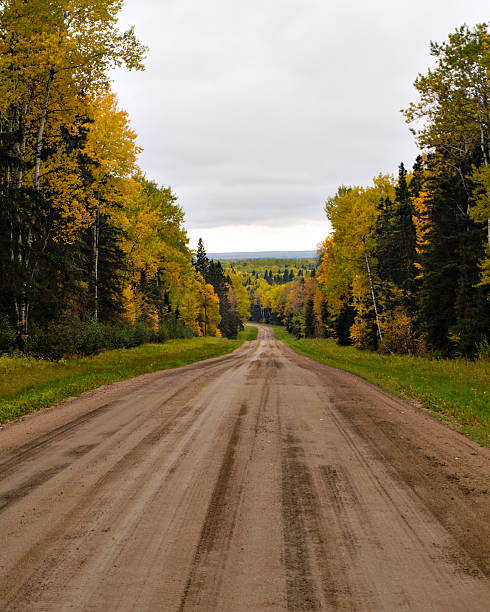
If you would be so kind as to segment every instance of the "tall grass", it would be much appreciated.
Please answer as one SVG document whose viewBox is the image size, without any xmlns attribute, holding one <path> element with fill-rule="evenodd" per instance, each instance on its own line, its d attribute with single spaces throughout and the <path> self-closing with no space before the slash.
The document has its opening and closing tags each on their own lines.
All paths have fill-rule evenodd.
<svg viewBox="0 0 490 612">
<path fill-rule="evenodd" d="M 297 339 L 291 335 L 282 327 L 274 326 L 275 336 L 298 352 L 325 364 L 355 373 L 400 397 L 417 402 L 438 417 L 452 423 L 461 431 L 482 444 L 490 445 L 490 361 L 481 359 L 476 361 L 457 359 L 430 360 L 425 358 L 403 355 L 386 355 L 338 345 L 331 339 Z"/>
<path fill-rule="evenodd" d="M 25 357 L 0 356 L 0 424 L 21 418 L 25 414 L 49 406 L 97 387 L 150 372 L 171 368 L 222 355 L 233 351 L 245 341 L 255 339 L 257 335 L 257 327 L 247 327 L 234 341 L 223 338 L 193 338 L 170 340 L 162 344 L 144 344 L 135 348 L 104 351 L 94 356 L 77 359 L 63 359 L 57 362 Z"/>
</svg>

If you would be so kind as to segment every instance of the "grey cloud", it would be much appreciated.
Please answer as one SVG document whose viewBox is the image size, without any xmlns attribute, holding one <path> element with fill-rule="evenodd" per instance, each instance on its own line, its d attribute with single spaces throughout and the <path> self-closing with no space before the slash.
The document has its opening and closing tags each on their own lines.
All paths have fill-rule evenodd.
<svg viewBox="0 0 490 612">
<path fill-rule="evenodd" d="M 399 162 L 412 163 L 417 151 L 399 110 L 416 97 L 412 83 L 418 72 L 425 71 L 430 62 L 429 39 L 444 40 L 449 32 L 466 21 L 471 25 L 486 18 L 486 2 L 472 0 L 464 4 L 455 0 L 414 1 L 408 4 L 398 1 L 343 2 L 330 0 L 250 0 L 246 3 L 233 0 L 125 1 L 122 26 L 135 24 L 137 34 L 150 48 L 146 73 L 116 72 L 114 85 L 123 107 L 128 110 L 144 151 L 140 163 L 150 178 L 173 186 L 185 210 L 189 228 L 250 223 L 294 222 L 323 219 L 323 202 L 341 184 L 366 184 L 378 172 L 395 172 Z"/>
</svg>

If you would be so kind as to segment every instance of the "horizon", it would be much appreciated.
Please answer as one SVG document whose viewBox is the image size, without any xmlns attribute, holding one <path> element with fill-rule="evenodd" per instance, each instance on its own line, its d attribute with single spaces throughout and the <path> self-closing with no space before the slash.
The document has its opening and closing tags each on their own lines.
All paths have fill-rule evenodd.
<svg viewBox="0 0 490 612">
<path fill-rule="evenodd" d="M 207 253 L 208 258 L 213 259 L 232 261 L 239 260 L 260 259 L 264 260 L 281 259 L 293 259 L 298 260 L 305 259 L 312 260 L 317 258 L 317 251 L 313 250 L 295 250 L 269 251 L 239 251 L 217 252 L 211 252 Z"/>
<path fill-rule="evenodd" d="M 226 226 L 219 228 L 186 229 L 191 249 L 195 251 L 199 239 L 202 238 L 206 249 L 215 253 L 242 252 L 285 251 L 315 251 L 331 231 L 330 224 L 325 216 L 325 221 L 300 223 L 292 227 L 279 227 L 272 228 L 262 225 L 248 225 Z"/>
</svg>

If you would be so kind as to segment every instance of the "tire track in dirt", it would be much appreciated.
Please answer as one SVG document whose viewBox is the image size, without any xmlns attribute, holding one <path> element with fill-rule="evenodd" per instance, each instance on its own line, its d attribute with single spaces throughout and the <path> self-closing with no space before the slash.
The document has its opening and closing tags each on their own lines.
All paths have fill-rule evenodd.
<svg viewBox="0 0 490 612">
<path fill-rule="evenodd" d="M 338 555 L 333 538 L 334 534 L 329 531 L 325 516 L 322 510 L 322 502 L 317 492 L 312 473 L 306 461 L 304 449 L 289 429 L 283 437 L 282 481 L 283 485 L 283 510 L 285 561 L 287 573 L 287 604 L 289 612 L 297 612 L 305 610 L 338 609 L 341 603 L 352 596 L 347 575 L 337 567 L 333 568 L 331 562 L 332 556 Z M 346 530 L 345 534 L 350 547 L 354 546 L 353 536 Z"/>
<path fill-rule="evenodd" d="M 57 565 L 57 555 L 50 555 L 48 550 L 64 537 L 70 526 L 86 512 L 97 498 L 101 496 L 104 488 L 111 486 L 126 470 L 129 462 L 134 467 L 143 461 L 143 455 L 141 451 L 150 447 L 170 431 L 175 424 L 172 419 L 148 434 L 135 446 L 127 453 L 86 491 L 83 499 L 57 524 L 55 529 L 39 541 L 22 558 L 16 567 L 6 577 L 5 586 L 0 592 L 0 602 L 7 598 L 6 593 L 14 582 L 18 583 L 20 576 L 24 575 L 24 581 L 21 588 L 9 596 L 8 606 L 4 610 L 13 610 L 13 601 L 19 598 L 21 591 L 32 572 L 33 567 L 35 572 L 38 564 L 44 557 L 42 572 L 46 573 L 51 565 Z M 176 418 L 182 417 L 190 409 L 185 406 Z M 32 588 L 27 584 L 28 592 Z M 144 481 L 140 484 L 144 487 Z"/>
<path fill-rule="evenodd" d="M 127 394 L 91 393 L 84 413 L 60 409 L 64 416 L 49 430 L 43 423 L 56 421 L 54 413 L 34 415 L 29 421 L 27 441 L 19 433 L 27 430 L 22 423 L 0 431 L 0 459 L 8 471 L 0 482 L 2 544 L 0 548 L 0 609 L 16 612 L 31 610 L 129 611 L 146 610 L 222 612 L 347 610 L 484 611 L 490 598 L 488 583 L 470 559 L 482 551 L 471 543 L 484 538 L 483 515 L 472 525 L 472 503 L 485 478 L 486 452 L 467 440 L 459 444 L 453 431 L 356 378 L 298 356 L 272 338 L 270 329 L 261 328 L 257 342 L 249 343 L 231 357 L 163 373 L 120 386 Z M 448 523 L 443 505 L 448 496 L 458 497 L 461 511 Z M 430 491 L 432 485 L 444 482 L 444 491 Z M 460 548 L 451 533 L 459 534 Z"/>
<path fill-rule="evenodd" d="M 64 404 L 54 407 L 59 408 L 88 403 L 103 389 L 105 393 L 114 389 L 117 399 L 97 405 L 95 401 L 96 407 L 84 412 L 74 419 L 68 413 L 68 421 L 58 426 L 51 427 L 48 431 L 35 437 L 26 443 L 18 442 L 12 452 L 4 452 L 0 448 L 0 457 L 6 454 L 6 459 L 0 460 L 0 473 L 3 479 L 12 471 L 17 469 L 20 462 L 35 456 L 38 451 L 43 452 L 43 447 L 55 442 L 99 416 L 111 411 L 124 402 L 128 394 L 140 395 L 142 386 L 145 396 L 151 387 L 163 385 L 170 379 L 174 390 L 171 396 L 167 397 L 159 407 L 178 394 L 181 389 L 189 385 L 198 383 L 201 379 L 209 381 L 214 372 L 216 376 L 234 365 L 238 365 L 244 361 L 243 346 L 233 353 L 201 362 L 194 363 L 171 370 L 166 370 L 142 375 L 133 379 L 111 384 L 108 388 L 104 387 L 86 392 L 78 398 L 71 398 Z M 9 436 L 11 428 L 21 425 L 21 421 L 0 426 L 0 433 Z M 47 409 L 25 416 L 29 423 L 33 419 L 46 416 L 52 409 Z M 129 391 L 124 392 L 127 386 Z"/>
<path fill-rule="evenodd" d="M 277 364 L 270 368 L 270 359 L 265 367 L 261 356 L 249 362 L 247 370 L 247 381 L 253 380 L 261 386 L 258 401 L 250 411 L 247 403 L 243 400 L 226 449 L 197 545 L 188 579 L 180 603 L 179 612 L 187 610 L 217 610 L 221 586 L 234 536 L 237 520 L 241 507 L 249 466 L 253 459 L 261 421 L 269 398 L 271 380 L 275 377 Z"/>
<path fill-rule="evenodd" d="M 30 458 L 37 452 L 42 451 L 43 447 L 61 437 L 63 437 L 69 432 L 83 425 L 94 418 L 112 408 L 116 402 L 110 402 L 98 407 L 66 424 L 60 426 L 56 428 L 48 433 L 36 438 L 32 441 L 17 448 L 14 456 L 6 460 L 0 462 L 0 473 L 3 479 L 16 469 L 17 469 L 20 462 Z"/>
<path fill-rule="evenodd" d="M 485 582 L 482 575 L 469 573 L 478 579 L 473 583 L 466 578 L 467 569 L 473 565 L 463 551 L 459 551 L 460 561 L 448 551 L 458 549 L 451 537 L 430 515 L 406 484 L 392 479 L 382 461 L 377 458 L 365 440 L 357 435 L 337 411 L 336 388 L 323 385 L 318 375 L 331 373 L 331 369 L 314 363 L 308 372 L 305 366 L 303 374 L 291 366 L 296 361 L 293 357 L 285 366 L 289 386 L 283 390 L 281 415 L 286 450 L 290 444 L 289 461 L 298 475 L 284 479 L 286 488 L 290 482 L 299 481 L 297 494 L 292 496 L 298 512 L 303 512 L 303 517 L 317 513 L 319 520 L 308 528 L 308 519 L 303 518 L 306 534 L 296 552 L 303 565 L 297 573 L 307 575 L 309 596 L 294 591 L 293 584 L 289 590 L 301 599 L 289 598 L 290 609 L 297 610 L 316 604 L 322 609 L 352 609 L 375 610 L 388 609 L 445 610 L 451 601 L 453 610 L 484 610 Z M 365 400 L 361 396 L 356 400 L 358 409 L 362 414 Z M 317 525 L 321 535 L 321 540 L 314 536 Z M 318 602 L 311 604 L 312 590 Z M 321 542 L 316 551 L 314 541 Z M 298 357 L 306 365 L 309 360 Z M 307 564 L 302 558 L 307 554 Z"/>
<path fill-rule="evenodd" d="M 0 463 L 0 472 L 2 481 L 11 473 L 18 471 L 23 462 L 32 461 L 40 453 L 45 452 L 45 447 L 63 438 L 65 443 L 68 434 L 72 436 L 81 428 L 104 414 L 111 409 L 117 408 L 122 401 L 107 403 L 53 430 L 20 447 L 14 456 Z M 29 477 L 15 488 L 0 495 L 0 513 L 13 503 L 32 492 L 36 488 L 44 484 L 61 471 L 71 466 L 74 460 L 96 448 L 104 440 L 99 440 L 97 443 L 78 445 L 64 453 L 65 457 L 72 458 L 71 462 L 67 462 L 44 469 Z M 131 429 L 126 428 L 125 436 L 140 427 L 142 419 L 147 420 L 151 418 L 178 397 L 181 403 L 189 402 L 191 398 L 199 392 L 201 379 L 205 379 L 208 384 L 218 377 L 224 366 L 225 370 L 229 365 L 218 364 L 212 373 L 208 372 L 194 376 L 191 386 L 187 381 L 183 383 L 162 401 L 158 402 L 151 410 L 145 410 L 144 415 L 138 414 L 131 417 L 128 423 Z M 150 445 L 157 442 L 167 430 L 157 430 L 147 435 L 142 445 Z M 111 432 L 109 437 L 120 432 L 119 428 Z"/>
<path fill-rule="evenodd" d="M 392 478 L 404 486 L 408 486 L 433 515 L 449 532 L 474 563 L 469 562 L 454 548 L 452 554 L 464 572 L 475 573 L 475 565 L 489 578 L 490 574 L 489 542 L 490 538 L 490 449 L 482 447 L 415 406 L 394 396 L 353 374 L 326 366 L 294 353 L 289 347 L 285 347 L 286 354 L 311 373 L 316 373 L 323 387 L 316 392 L 320 401 L 331 403 L 346 422 L 351 433 L 360 438 L 386 467 Z"/>
<path fill-rule="evenodd" d="M 0 513 L 11 505 L 29 494 L 38 487 L 40 487 L 53 477 L 70 465 L 69 463 L 64 463 L 36 473 L 22 484 L 21 486 L 8 491 L 0 495 Z"/>
<path fill-rule="evenodd" d="M 304 504 L 311 491 L 311 478 L 304 468 L 304 464 L 300 464 L 298 460 L 298 448 L 292 444 L 292 438 L 285 440 L 282 465 L 283 513 L 285 560 L 287 583 L 287 608 L 290 612 L 306 610 L 320 610 L 320 602 L 317 595 L 309 559 L 308 536 Z"/>
<path fill-rule="evenodd" d="M 239 443 L 242 420 L 247 412 L 247 404 L 243 403 L 235 422 L 225 453 L 220 471 L 215 485 L 201 532 L 192 564 L 190 574 L 187 581 L 179 608 L 179 612 L 197 607 L 199 603 L 200 594 L 203 589 L 206 578 L 203 568 L 207 565 L 206 561 L 209 554 L 216 546 L 218 541 L 223 542 L 228 540 L 232 532 L 234 520 L 232 515 L 231 520 L 226 521 L 225 516 L 228 512 L 228 507 L 231 501 L 229 497 L 229 487 L 234 465 L 236 448 Z"/>
<path fill-rule="evenodd" d="M 103 494 L 104 490 L 113 488 L 118 479 L 124 478 L 129 466 L 133 470 L 144 461 L 147 452 L 174 429 L 186 417 L 194 413 L 193 419 L 188 422 L 189 427 L 199 413 L 203 410 L 202 406 L 195 407 L 191 402 L 192 398 L 202 393 L 203 386 L 196 384 L 185 384 L 176 390 L 162 402 L 159 401 L 150 413 L 145 415 L 147 419 L 164 406 L 175 404 L 175 409 L 159 419 L 159 425 L 152 429 L 130 448 L 110 467 L 106 467 L 103 475 L 88 487 L 85 487 L 83 496 L 73 508 L 56 523 L 56 527 L 40 538 L 32 548 L 27 551 L 12 570 L 4 578 L 4 584 L 0 590 L 0 602 L 9 601 L 4 610 L 14 610 L 13 602 L 19 599 L 24 588 L 27 598 L 31 597 L 31 588 L 30 583 L 35 582 L 32 574 L 38 572 L 37 565 L 44 558 L 40 571 L 45 577 L 49 572 L 51 566 L 55 567 L 59 562 L 58 553 L 53 554 L 49 552 L 57 542 L 62 541 L 70 526 L 80 519 Z M 34 477 L 33 485 L 29 491 L 25 485 L 14 491 L 10 492 L 12 503 L 31 493 L 38 486 L 44 484 L 62 470 L 48 471 L 43 483 L 42 476 Z M 40 444 L 36 444 L 32 449 L 23 449 L 19 457 L 22 462 L 32 451 L 36 451 L 50 442 L 47 436 L 43 436 Z M 221 368 L 217 371 L 198 375 L 196 380 L 205 379 L 209 385 L 219 377 Z M 19 580 L 23 584 L 11 593 L 11 587 L 16 582 L 18 586 Z M 81 419 L 76 419 L 75 428 L 87 421 Z M 125 433 L 126 436 L 139 428 L 137 425 Z M 57 430 L 54 436 L 55 441 L 62 434 Z M 145 487 L 145 481 L 142 477 L 140 486 Z M 42 584 L 45 579 L 38 578 L 37 583 Z M 66 431 L 72 431 L 69 426 Z M 137 495 L 137 488 L 133 493 Z"/>
</svg>

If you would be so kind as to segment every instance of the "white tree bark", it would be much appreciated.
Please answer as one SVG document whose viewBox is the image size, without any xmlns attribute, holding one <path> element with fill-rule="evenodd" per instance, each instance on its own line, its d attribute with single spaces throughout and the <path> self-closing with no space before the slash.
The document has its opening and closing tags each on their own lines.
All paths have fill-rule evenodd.
<svg viewBox="0 0 490 612">
<path fill-rule="evenodd" d="M 365 258 L 368 274 L 372 299 L 375 312 L 375 315 L 378 333 L 381 340 L 383 343 L 383 338 L 380 326 L 377 306 L 372 277 L 368 256 L 366 247 L 364 250 Z"/>
</svg>

